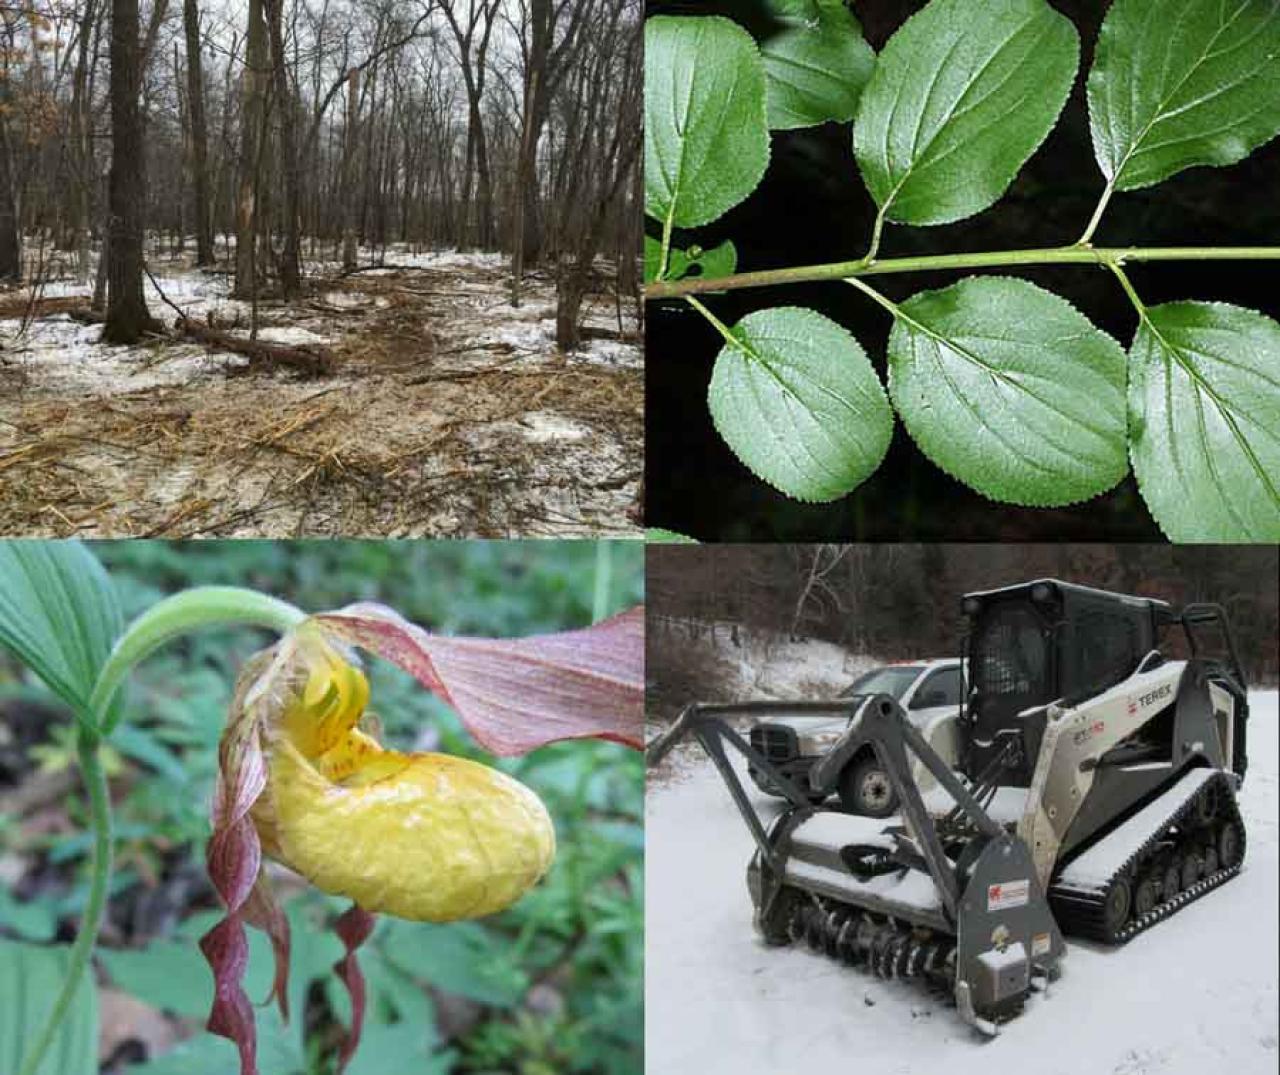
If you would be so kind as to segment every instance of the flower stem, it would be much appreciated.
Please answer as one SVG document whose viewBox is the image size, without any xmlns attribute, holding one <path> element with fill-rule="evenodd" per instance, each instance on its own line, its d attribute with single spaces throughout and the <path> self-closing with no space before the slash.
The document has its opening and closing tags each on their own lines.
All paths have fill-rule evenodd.
<svg viewBox="0 0 1280 1075">
<path fill-rule="evenodd" d="M 116 694 L 132 668 L 173 638 L 201 627 L 234 624 L 254 625 L 285 632 L 305 619 L 305 614 L 290 604 L 256 591 L 232 587 L 197 587 L 180 592 L 157 603 L 137 618 L 118 641 L 99 675 L 90 701 L 91 709 L 105 736 L 110 734 L 119 722 L 120 713 L 108 710 Z"/>
<path fill-rule="evenodd" d="M 60 990 L 45 1022 L 19 1069 L 19 1075 L 34 1075 L 53 1042 L 81 983 L 92 956 L 105 906 L 112 865 L 112 824 L 109 791 L 99 755 L 101 739 L 93 730 L 81 729 L 76 742 L 82 776 L 89 796 L 94 845 L 89 893 L 79 931 L 71 948 L 68 969 Z"/>
<path fill-rule="evenodd" d="M 1063 247 L 888 258 L 869 262 L 865 259 L 748 272 L 713 278 L 696 277 L 675 281 L 658 281 L 645 286 L 645 299 L 687 297 L 697 293 L 718 292 L 748 288 L 913 272 L 1062 264 L 1122 264 L 1127 261 L 1155 261 L 1280 260 L 1280 247 L 1124 247 L 1106 248 L 1075 245 Z"/>
<path fill-rule="evenodd" d="M 112 701 L 131 669 L 171 639 L 204 626 L 247 624 L 287 632 L 307 617 L 302 611 L 284 601 L 247 589 L 232 587 L 194 587 L 164 599 L 136 618 L 117 642 L 99 674 L 89 704 L 96 727 L 82 727 L 76 744 L 82 773 L 89 794 L 94 844 L 90 890 L 81 925 L 71 949 L 67 974 L 47 1020 L 25 1058 L 18 1075 L 35 1075 L 67 1012 L 92 957 L 105 906 L 112 865 L 112 827 L 109 791 L 99 755 L 100 745 L 120 721 L 120 713 L 110 710 Z"/>
<path fill-rule="evenodd" d="M 593 601 L 592 622 L 596 623 L 605 618 L 608 613 L 612 579 L 612 543 L 606 540 L 597 540 L 596 545 L 596 556 Z"/>
</svg>

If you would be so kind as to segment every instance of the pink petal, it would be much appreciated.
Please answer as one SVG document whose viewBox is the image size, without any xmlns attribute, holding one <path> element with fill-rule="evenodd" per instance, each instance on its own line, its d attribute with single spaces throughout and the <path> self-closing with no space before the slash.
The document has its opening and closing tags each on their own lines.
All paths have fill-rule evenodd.
<svg viewBox="0 0 1280 1075">
<path fill-rule="evenodd" d="M 239 1051 L 241 1075 L 257 1075 L 256 1060 L 256 1032 L 253 1008 L 242 984 L 248 961 L 248 947 L 244 929 L 239 915 L 229 915 L 201 938 L 200 947 L 212 969 L 215 983 L 215 997 L 207 1025 L 208 1031 L 233 1040 Z"/>
<path fill-rule="evenodd" d="M 359 1044 L 366 1005 L 366 992 L 364 979 L 355 954 L 356 949 L 367 939 L 376 923 L 375 916 L 354 905 L 336 919 L 335 930 L 345 947 L 345 956 L 334 965 L 334 969 L 349 991 L 352 1007 L 352 1026 L 344 1041 L 339 1060 L 339 1074 L 343 1071 Z"/>
<path fill-rule="evenodd" d="M 283 1019 L 286 1023 L 289 1018 L 287 990 L 290 952 L 290 928 L 288 919 L 273 894 L 265 873 L 261 871 L 243 907 L 244 920 L 267 934 L 273 947 L 275 970 L 272 990 L 266 1000 L 267 1004 L 274 998 L 278 1004 Z"/>
<path fill-rule="evenodd" d="M 242 986 L 249 954 L 243 923 L 251 896 L 265 881 L 260 879 L 262 861 L 261 844 L 249 812 L 266 785 L 266 768 L 254 723 L 242 719 L 227 728 L 220 745 L 220 764 L 213 806 L 213 831 L 205 854 L 209 876 L 227 908 L 227 916 L 204 936 L 199 944 L 214 975 L 215 996 L 207 1027 L 213 1033 L 232 1039 L 239 1051 L 241 1075 L 256 1075 L 256 1034 L 253 1007 Z"/>
<path fill-rule="evenodd" d="M 508 640 L 432 635 L 381 604 L 361 603 L 313 618 L 328 632 L 397 664 L 452 705 L 476 740 L 497 755 L 520 754 L 556 740 L 589 737 L 609 739 L 643 749 L 644 608 L 638 607 L 582 630 Z"/>
</svg>

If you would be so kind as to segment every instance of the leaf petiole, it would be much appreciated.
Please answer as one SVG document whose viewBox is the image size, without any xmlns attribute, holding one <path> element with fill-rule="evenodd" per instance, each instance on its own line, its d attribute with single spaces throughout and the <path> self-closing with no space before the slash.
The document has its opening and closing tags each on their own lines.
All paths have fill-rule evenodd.
<svg viewBox="0 0 1280 1075">
<path fill-rule="evenodd" d="M 685 296 L 687 302 L 712 324 L 728 343 L 733 347 L 739 350 L 744 350 L 742 343 L 703 303 L 691 296 Z"/>
<path fill-rule="evenodd" d="M 1084 232 L 1075 245 L 1079 247 L 1088 247 L 1114 192 L 1114 178 L 1108 181 L 1097 205 Z"/>
<path fill-rule="evenodd" d="M 1147 317 L 1146 306 L 1141 300 L 1118 260 L 1107 259 L 1104 263 L 1109 270 L 1116 276 L 1125 292 L 1137 311 L 1141 320 L 1146 321 Z"/>
</svg>

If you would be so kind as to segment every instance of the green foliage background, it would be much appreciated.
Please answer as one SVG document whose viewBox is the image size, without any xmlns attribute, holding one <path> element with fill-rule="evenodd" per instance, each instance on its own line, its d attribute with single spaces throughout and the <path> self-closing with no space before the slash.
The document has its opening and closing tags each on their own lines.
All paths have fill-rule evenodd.
<svg viewBox="0 0 1280 1075">
<path fill-rule="evenodd" d="M 467 1071 L 638 1073 L 642 1065 L 643 767 L 641 755 L 614 743 L 560 743 L 498 764 L 540 792 L 556 822 L 559 853 L 549 877 L 511 910 L 479 922 L 437 926 L 384 919 L 360 956 L 371 990 L 365 1038 L 349 1075 Z M 609 615 L 643 600 L 643 549 L 638 543 L 257 541 L 179 543 L 123 540 L 92 545 L 114 582 L 127 621 L 170 592 L 201 584 L 247 585 L 316 612 L 359 600 L 381 600 L 433 631 L 508 636 L 587 626 L 597 610 Z M 132 678 L 124 721 L 110 742 L 117 760 L 117 897 L 163 876 L 182 860 L 203 861 L 217 742 L 237 668 L 269 638 L 250 629 L 219 629 L 182 639 L 145 662 Z M 335 1024 L 350 1016 L 345 994 L 330 971 L 341 950 L 327 925 L 342 903 L 309 890 L 293 899 L 292 1025 L 284 1027 L 271 1009 L 258 1009 L 259 1061 L 263 1075 L 321 1075 L 332 1070 Z M 167 1012 L 202 1022 L 213 986 L 195 941 L 220 915 L 210 896 L 197 906 L 185 908 L 171 935 L 145 938 L 145 947 L 100 949 L 97 964 L 112 984 Z M 0 890 L 0 934 L 41 943 L 70 928 L 85 897 L 88 841 L 78 795 L 66 803 L 76 832 L 27 841 L 13 824 L 0 823 L 0 850 L 42 854 L 64 880 L 44 886 L 34 901 Z M 438 749 L 492 761 L 467 738 L 453 714 L 396 668 L 374 661 L 369 668 L 373 702 L 387 741 L 403 749 Z M 202 1032 L 160 1058 L 127 1070 L 144 1075 L 234 1070 L 234 1052 L 228 1043 Z M 0 704 L 50 698 L 16 663 L 0 655 Z M 52 729 L 39 757 L 48 768 L 73 764 L 68 722 Z M 269 946 L 254 935 L 248 992 L 260 999 L 269 987 Z"/>
</svg>

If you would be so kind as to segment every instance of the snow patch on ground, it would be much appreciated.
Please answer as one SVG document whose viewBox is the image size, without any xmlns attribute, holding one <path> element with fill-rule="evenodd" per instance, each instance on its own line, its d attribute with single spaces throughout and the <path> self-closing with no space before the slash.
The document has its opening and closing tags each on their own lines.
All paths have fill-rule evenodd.
<svg viewBox="0 0 1280 1075">
<path fill-rule="evenodd" d="M 149 347 L 111 347 L 100 344 L 102 326 L 77 323 L 64 314 L 31 322 L 25 334 L 17 338 L 18 321 L 10 319 L 0 320 L 0 337 L 8 358 L 27 375 L 38 380 L 42 388 L 71 395 L 116 395 L 160 386 L 188 384 L 243 360 L 211 355 L 198 345 L 168 346 L 161 355 Z"/>
<path fill-rule="evenodd" d="M 683 779 L 650 783 L 646 804 L 646 1070 L 652 1072 L 734 1073 L 867 1070 L 893 1075 L 938 1072 L 954 1075 L 989 1075 L 994 1071 L 1059 1075 L 1202 1075 L 1206 1072 L 1261 1075 L 1277 1069 L 1278 889 L 1277 692 L 1251 692 L 1250 769 L 1239 799 L 1249 839 L 1245 868 L 1238 877 L 1117 950 L 1070 940 L 1061 978 L 1046 995 L 1032 996 L 1023 1013 L 992 1040 L 981 1039 L 961 1023 L 954 1009 L 910 982 L 884 982 L 805 950 L 764 948 L 754 933 L 744 875 L 753 843 L 712 765 L 704 757 L 682 759 Z M 746 784 L 770 817 L 778 808 Z"/>
</svg>

